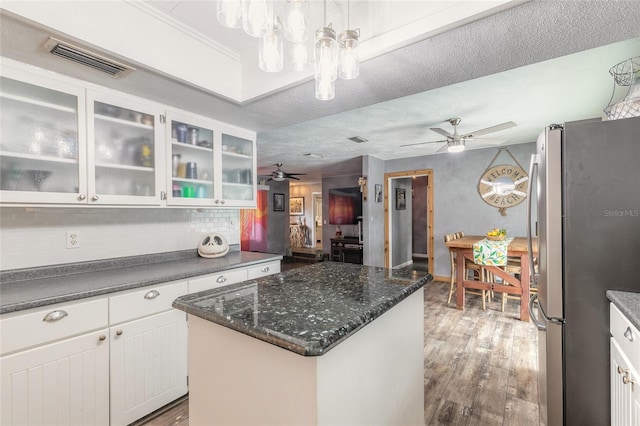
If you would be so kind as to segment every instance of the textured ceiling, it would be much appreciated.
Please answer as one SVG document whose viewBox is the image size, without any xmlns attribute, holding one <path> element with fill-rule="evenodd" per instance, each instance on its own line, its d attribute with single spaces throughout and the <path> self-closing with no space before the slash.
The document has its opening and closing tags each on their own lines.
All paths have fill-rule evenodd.
<svg viewBox="0 0 640 426">
<path fill-rule="evenodd" d="M 51 34 L 81 43 L 69 34 L 61 34 L 3 11 L 0 17 L 2 55 L 23 62 L 208 116 L 258 132 L 258 163 L 260 172 L 265 173 L 277 162 L 284 163 L 283 170 L 290 172 L 306 172 L 305 182 L 318 181 L 322 175 L 348 174 L 356 162 L 348 160 L 361 155 L 372 155 L 385 159 L 432 154 L 439 148 L 440 143 L 400 149 L 401 144 L 442 139 L 428 127 L 450 128 L 445 119 L 461 116 L 460 132 L 465 133 L 507 121 L 515 121 L 519 126 L 492 135 L 510 144 L 534 141 L 539 131 L 550 123 L 600 116 L 611 95 L 612 81 L 607 70 L 614 64 L 640 54 L 640 8 L 637 1 L 531 1 L 361 63 L 361 77 L 352 81 L 337 81 L 335 100 L 328 102 L 315 101 L 313 82 L 306 82 L 243 105 L 225 100 L 165 75 L 145 69 L 145 64 L 135 63 L 139 70 L 125 78 L 115 80 L 68 64 L 40 51 L 39 47 Z M 357 145 L 345 138 L 358 135 L 370 140 Z M 306 152 L 322 155 L 322 159 L 303 156 Z M 469 148 L 484 146 L 478 142 L 469 142 Z"/>
</svg>

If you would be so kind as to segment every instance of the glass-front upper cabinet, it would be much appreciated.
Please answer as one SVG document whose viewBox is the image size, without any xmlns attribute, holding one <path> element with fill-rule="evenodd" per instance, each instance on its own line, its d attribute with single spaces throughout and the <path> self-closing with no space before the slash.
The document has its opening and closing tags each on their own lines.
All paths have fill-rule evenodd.
<svg viewBox="0 0 640 426">
<path fill-rule="evenodd" d="M 242 129 L 224 125 L 220 132 L 220 159 L 221 163 L 220 198 L 213 201 L 225 205 L 231 205 L 241 207 L 255 207 L 256 203 L 257 180 L 255 175 L 256 167 L 256 133 Z"/>
<path fill-rule="evenodd" d="M 84 98 L 84 88 L 53 79 L 25 73 L 10 67 L 3 67 L 0 85 L 0 203 L 86 203 L 86 170 Z"/>
<path fill-rule="evenodd" d="M 215 198 L 215 176 L 218 171 L 214 166 L 214 138 L 216 122 L 196 115 L 174 111 L 167 111 L 166 117 L 165 138 L 168 149 L 166 165 L 167 175 L 167 204 L 174 205 L 213 206 Z"/>
<path fill-rule="evenodd" d="M 88 150 L 88 204 L 112 204 L 157 205 L 161 204 L 161 176 L 159 165 L 163 164 L 164 154 L 161 148 L 161 136 L 159 119 L 161 107 L 132 98 L 125 98 L 106 93 L 87 91 L 87 112 L 89 123 L 87 128 Z"/>
</svg>

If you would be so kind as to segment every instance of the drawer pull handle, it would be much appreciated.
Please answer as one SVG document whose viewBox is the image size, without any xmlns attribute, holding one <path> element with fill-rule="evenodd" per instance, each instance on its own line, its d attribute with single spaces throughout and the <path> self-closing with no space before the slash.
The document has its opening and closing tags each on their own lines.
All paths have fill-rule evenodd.
<svg viewBox="0 0 640 426">
<path fill-rule="evenodd" d="M 227 281 L 227 279 L 224 275 L 222 275 L 220 276 L 216 279 L 217 284 L 218 283 L 223 283 Z"/>
<path fill-rule="evenodd" d="M 57 310 L 47 314 L 43 319 L 43 321 L 50 322 L 54 322 L 60 320 L 65 317 L 68 316 L 67 312 L 63 310 Z"/>
<path fill-rule="evenodd" d="M 634 340 L 632 331 L 629 326 L 628 328 L 627 326 L 626 332 L 625 330 L 624 337 L 626 338 L 630 341 L 633 342 Z"/>
<path fill-rule="evenodd" d="M 104 335 L 100 335 L 99 338 L 100 341 L 102 341 L 106 340 L 106 336 Z"/>
<path fill-rule="evenodd" d="M 121 329 L 117 329 L 119 330 L 116 330 L 116 335 L 119 336 L 123 334 L 123 331 Z"/>
<path fill-rule="evenodd" d="M 267 273 L 265 272 L 269 272 L 270 268 L 268 266 L 264 266 L 266 267 L 263 267 L 261 271 Z"/>
<path fill-rule="evenodd" d="M 147 292 L 144 297 L 146 299 L 153 299 L 157 298 L 160 294 L 157 290 L 152 290 L 148 292 Z"/>
</svg>

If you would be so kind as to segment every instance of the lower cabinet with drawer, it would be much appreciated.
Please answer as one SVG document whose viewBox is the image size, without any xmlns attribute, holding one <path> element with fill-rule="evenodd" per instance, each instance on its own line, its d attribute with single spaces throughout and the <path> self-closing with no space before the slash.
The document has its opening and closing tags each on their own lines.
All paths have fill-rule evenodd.
<svg viewBox="0 0 640 426">
<path fill-rule="evenodd" d="M 610 328 L 611 336 L 610 340 L 611 358 L 610 366 L 611 390 L 611 426 L 640 426 L 640 333 L 617 308 L 614 304 L 610 304 Z"/>
<path fill-rule="evenodd" d="M 63 304 L 29 310 L 24 313 L 8 314 L 0 318 L 2 337 L 0 364 L 0 395 L 2 395 L 0 409 L 0 422 L 3 426 L 16 425 L 51 425 L 64 424 L 109 425 L 109 349 L 107 300 L 103 299 Z"/>
<path fill-rule="evenodd" d="M 118 293 L 109 297 L 110 379 L 110 425 L 127 425 L 156 410 L 187 393 L 187 319 L 184 312 L 173 309 L 171 305 L 174 299 L 187 293 L 187 281 L 180 281 Z"/>
</svg>

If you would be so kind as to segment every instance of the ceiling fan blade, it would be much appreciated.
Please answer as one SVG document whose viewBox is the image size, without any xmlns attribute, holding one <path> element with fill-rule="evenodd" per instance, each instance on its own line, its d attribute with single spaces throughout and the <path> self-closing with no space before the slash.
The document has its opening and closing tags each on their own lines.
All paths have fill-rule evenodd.
<svg viewBox="0 0 640 426">
<path fill-rule="evenodd" d="M 417 143 L 407 144 L 400 145 L 400 147 L 404 147 L 411 146 L 427 144 L 438 143 L 447 142 L 447 140 L 440 140 L 436 141 L 421 142 Z"/>
<path fill-rule="evenodd" d="M 306 175 L 306 173 L 286 173 L 285 171 L 285 175 L 288 176 L 304 175 Z"/>
<path fill-rule="evenodd" d="M 446 149 L 448 148 L 449 144 L 450 143 L 446 143 L 446 144 L 441 147 L 441 148 L 436 151 L 436 153 L 438 153 L 442 152 Z"/>
<path fill-rule="evenodd" d="M 474 137 L 499 131 L 503 130 L 517 126 L 517 124 L 512 121 L 504 123 L 486 128 L 465 134 L 463 137 Z"/>
<path fill-rule="evenodd" d="M 435 132 L 439 134 L 448 138 L 454 138 L 454 135 L 443 129 L 439 128 L 430 128 L 430 130 Z"/>
<path fill-rule="evenodd" d="M 300 180 L 300 179 L 294 176 L 286 176 L 290 179 L 296 180 Z"/>
<path fill-rule="evenodd" d="M 465 138 L 463 139 L 467 142 L 471 141 L 472 142 L 480 142 L 490 144 L 498 144 L 502 143 L 506 141 L 506 139 L 492 138 L 467 137 L 469 138 Z"/>
</svg>

